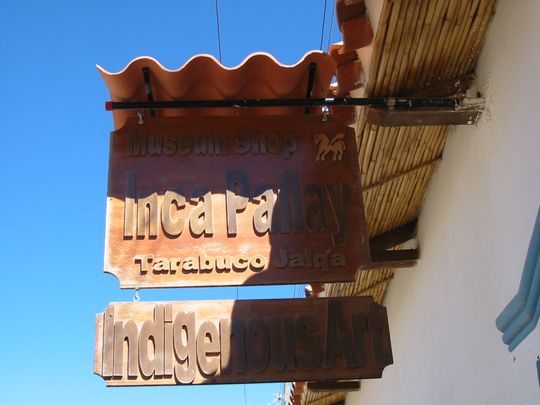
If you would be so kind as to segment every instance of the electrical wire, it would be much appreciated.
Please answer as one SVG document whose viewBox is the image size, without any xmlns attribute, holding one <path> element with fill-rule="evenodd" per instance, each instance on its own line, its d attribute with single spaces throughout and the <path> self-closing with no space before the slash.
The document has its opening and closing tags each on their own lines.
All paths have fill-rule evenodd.
<svg viewBox="0 0 540 405">
<path fill-rule="evenodd" d="M 222 53 L 221 36 L 220 21 L 218 0 L 215 0 L 215 6 L 216 20 L 217 32 L 218 46 L 219 60 L 221 64 L 222 62 Z M 238 301 L 239 297 L 239 288 L 237 285 L 236 290 L 236 298 Z"/>
<path fill-rule="evenodd" d="M 218 4 L 218 0 L 215 0 L 216 23 L 217 27 L 218 49 L 220 63 L 222 63 L 222 52 L 221 39 L 220 26 L 219 9 Z"/>
<path fill-rule="evenodd" d="M 218 48 L 219 62 L 222 63 L 222 54 L 221 33 L 220 24 L 219 11 L 218 0 L 215 0 L 216 23 L 217 29 Z M 244 405 L 248 405 L 247 404 L 246 385 L 244 383 L 243 385 L 243 389 Z M 236 290 L 236 300 L 239 300 L 239 288 L 237 285 Z"/>
<path fill-rule="evenodd" d="M 335 10 L 335 0 L 333 2 L 332 8 L 332 12 L 330 22 L 330 26 L 328 34 L 327 47 L 326 49 L 329 50 L 330 46 L 332 32 L 333 30 L 333 26 Z"/>
<path fill-rule="evenodd" d="M 324 1 L 324 6 L 323 15 L 321 32 L 320 45 L 320 49 L 322 52 L 323 40 L 324 32 L 326 16 L 327 0 Z"/>
</svg>

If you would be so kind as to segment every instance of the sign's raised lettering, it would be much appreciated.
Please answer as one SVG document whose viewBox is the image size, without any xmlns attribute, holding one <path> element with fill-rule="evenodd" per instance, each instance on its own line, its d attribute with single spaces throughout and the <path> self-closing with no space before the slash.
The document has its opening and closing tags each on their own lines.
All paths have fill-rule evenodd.
<svg viewBox="0 0 540 405">
<path fill-rule="evenodd" d="M 152 119 L 142 125 L 133 120 L 111 135 L 111 149 L 107 214 L 107 229 L 105 270 L 117 276 L 123 288 L 302 283 L 353 280 L 356 271 L 369 261 L 368 242 L 353 129 L 333 121 L 323 122 L 317 117 L 260 117 L 237 119 L 233 117 L 207 117 L 199 121 L 192 119 Z"/>
<path fill-rule="evenodd" d="M 247 173 L 241 170 L 232 170 L 225 173 L 227 187 L 225 203 L 226 213 L 214 213 L 211 189 L 207 186 L 199 186 L 191 193 L 191 197 L 185 195 L 179 190 L 166 190 L 160 202 L 156 192 L 142 196 L 136 194 L 136 175 L 128 172 L 127 181 L 127 191 L 124 203 L 124 238 L 157 238 L 159 228 L 164 237 L 174 238 L 181 235 L 185 227 L 189 226 L 192 236 L 213 235 L 213 216 L 226 215 L 227 221 L 227 235 L 237 235 L 237 217 L 246 209 L 248 202 L 258 205 L 253 212 L 253 229 L 260 237 L 266 233 L 314 232 L 328 230 L 329 217 L 335 216 L 336 229 L 331 235 L 332 246 L 345 245 L 347 236 L 347 203 L 350 185 L 344 182 L 320 184 L 306 184 L 301 196 L 297 171 L 278 171 L 278 188 L 276 193 L 270 186 L 255 185 L 255 193 L 250 191 Z M 187 211 L 186 201 L 193 205 L 190 211 L 189 218 L 183 217 L 180 211 Z M 303 204 L 306 199 L 315 199 L 305 209 Z M 278 193 L 281 200 L 277 205 Z M 326 198 L 329 204 L 323 204 Z"/>
<path fill-rule="evenodd" d="M 222 135 L 206 135 L 194 136 L 188 135 L 154 134 L 146 129 L 136 129 L 129 134 L 128 152 L 130 156 L 159 156 L 164 155 L 168 156 L 179 155 L 185 156 L 190 154 L 199 155 L 222 155 L 233 154 L 280 155 L 286 160 L 291 158 L 297 149 L 297 143 L 295 135 L 271 133 L 263 134 L 240 133 L 231 139 Z M 218 127 L 216 131 L 223 132 Z"/>
<path fill-rule="evenodd" d="M 158 303 L 119 303 L 109 305 L 104 313 L 97 315 L 95 372 L 103 377 L 109 385 L 157 385 L 259 382 L 324 379 L 379 378 L 385 366 L 393 362 L 385 308 L 376 304 L 371 297 L 348 297 L 339 298 L 300 300 L 213 301 Z"/>
</svg>

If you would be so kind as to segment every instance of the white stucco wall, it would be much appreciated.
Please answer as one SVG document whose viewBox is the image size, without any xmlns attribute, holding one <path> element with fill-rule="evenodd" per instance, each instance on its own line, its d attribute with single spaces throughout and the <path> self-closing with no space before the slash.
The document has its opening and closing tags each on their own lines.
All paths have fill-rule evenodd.
<svg viewBox="0 0 540 405">
<path fill-rule="evenodd" d="M 411 404 L 540 404 L 540 392 L 535 363 L 540 351 L 540 325 L 512 353 L 508 352 L 495 325 L 495 318 L 516 293 L 540 200 L 540 3 L 536 0 L 500 1 L 477 70 L 479 90 L 487 97 L 487 109 L 477 126 L 457 128 L 449 138 L 441 165 L 433 179 L 422 210 L 419 226 L 419 244 L 422 256 L 416 268 L 398 270 L 386 298 L 394 355 L 394 365 L 387 367 L 381 380 L 364 380 L 360 391 L 348 395 L 346 405 Z"/>
</svg>

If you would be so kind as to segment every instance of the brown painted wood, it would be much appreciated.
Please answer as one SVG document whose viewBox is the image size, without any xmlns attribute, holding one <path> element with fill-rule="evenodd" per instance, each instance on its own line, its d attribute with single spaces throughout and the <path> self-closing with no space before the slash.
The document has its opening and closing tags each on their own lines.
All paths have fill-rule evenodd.
<svg viewBox="0 0 540 405">
<path fill-rule="evenodd" d="M 406 94 L 407 96 L 416 97 L 455 97 L 464 96 L 466 92 L 472 84 L 475 78 L 474 73 L 468 73 L 457 77 L 453 78 L 444 83 L 435 86 L 431 86 L 418 90 L 413 91 L 412 94 Z"/>
<path fill-rule="evenodd" d="M 453 125 L 474 125 L 481 114 L 481 110 L 457 110 L 453 108 L 443 107 L 429 107 L 409 109 L 394 109 L 378 108 L 368 107 L 367 123 L 384 127 L 409 126 L 430 126 Z"/>
<path fill-rule="evenodd" d="M 371 252 L 372 256 L 372 262 L 369 266 L 369 268 L 396 268 L 411 267 L 415 265 L 419 257 L 419 253 L 418 249 L 403 249 L 401 250 L 394 250 Z"/>
<path fill-rule="evenodd" d="M 330 381 L 380 377 L 384 368 L 393 362 L 386 309 L 375 302 L 372 297 L 355 297 L 271 300 L 112 303 L 105 312 L 97 315 L 96 324 L 94 372 L 103 377 L 109 386 L 205 384 L 292 381 Z M 107 313 L 114 328 L 106 327 L 103 318 Z"/>
<path fill-rule="evenodd" d="M 417 220 L 415 220 L 410 222 L 391 230 L 375 236 L 370 239 L 370 247 L 371 251 L 381 251 L 389 249 L 394 247 L 411 239 L 415 237 L 417 229 Z"/>
<path fill-rule="evenodd" d="M 308 390 L 315 392 L 343 392 L 358 391 L 360 388 L 360 380 L 353 380 L 351 381 L 326 381 L 308 382 L 307 384 Z"/>
<path fill-rule="evenodd" d="M 419 257 L 419 249 L 408 249 L 388 250 L 415 237 L 417 230 L 417 219 L 396 228 L 370 238 L 370 252 L 371 262 L 363 268 L 367 269 L 396 268 L 406 268 L 415 266 Z"/>
<path fill-rule="evenodd" d="M 252 117 L 159 118 L 149 119 L 142 125 L 132 120 L 111 135 L 105 259 L 105 270 L 118 278 L 122 288 L 132 288 L 279 284 L 344 281 L 354 280 L 355 271 L 369 262 L 369 250 L 354 131 L 336 120 L 325 122 L 313 116 L 258 116 Z"/>
</svg>

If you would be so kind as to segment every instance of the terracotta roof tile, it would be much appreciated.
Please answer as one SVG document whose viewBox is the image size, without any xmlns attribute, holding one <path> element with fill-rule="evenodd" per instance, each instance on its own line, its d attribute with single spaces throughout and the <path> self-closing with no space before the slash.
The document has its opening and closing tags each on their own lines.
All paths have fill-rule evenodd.
<svg viewBox="0 0 540 405">
<path fill-rule="evenodd" d="M 230 68 L 224 66 L 211 55 L 196 55 L 177 70 L 169 70 L 151 57 L 142 57 L 134 59 L 121 72 L 111 73 L 98 65 L 97 67 L 109 90 L 112 101 L 147 101 L 147 97 L 142 69 L 149 68 L 154 101 L 187 100 L 281 98 L 304 98 L 306 94 L 310 63 L 317 63 L 317 68 L 313 85 L 312 98 L 327 97 L 331 81 L 336 69 L 336 63 L 328 54 L 318 51 L 313 51 L 306 54 L 299 62 L 290 66 L 281 64 L 271 55 L 264 53 L 255 53 L 247 57 L 240 65 Z M 304 114 L 303 107 L 294 107 L 274 108 L 226 109 L 222 108 L 206 109 L 175 109 L 158 111 L 160 116 L 207 115 L 291 114 Z M 117 110 L 113 112 L 115 128 L 121 127 L 128 117 L 136 116 L 136 111 Z"/>
<path fill-rule="evenodd" d="M 364 0 L 336 0 L 336 19 L 344 42 L 332 44 L 329 49 L 330 55 L 336 60 L 337 66 L 337 71 L 336 73 L 338 85 L 336 91 L 336 96 L 343 97 L 347 95 L 350 91 L 358 88 L 363 85 L 363 68 L 358 58 L 356 50 L 367 46 L 373 41 L 373 32 L 371 24 L 366 13 L 366 6 Z"/>
<path fill-rule="evenodd" d="M 341 97 L 347 95 L 350 91 L 358 88 L 363 85 L 363 68 L 356 52 L 352 52 L 342 53 L 343 45 L 335 43 L 331 45 L 329 49 L 330 54 L 337 64 L 336 73 L 337 81 L 336 96 Z"/>
<path fill-rule="evenodd" d="M 342 53 L 352 52 L 369 45 L 373 39 L 373 30 L 369 19 L 367 15 L 365 0 L 336 0 L 336 18 L 343 40 L 343 48 Z"/>
<path fill-rule="evenodd" d="M 336 18 L 339 25 L 346 21 L 354 19 L 365 14 L 366 10 L 365 0 L 337 0 L 335 5 L 336 9 Z"/>
</svg>

